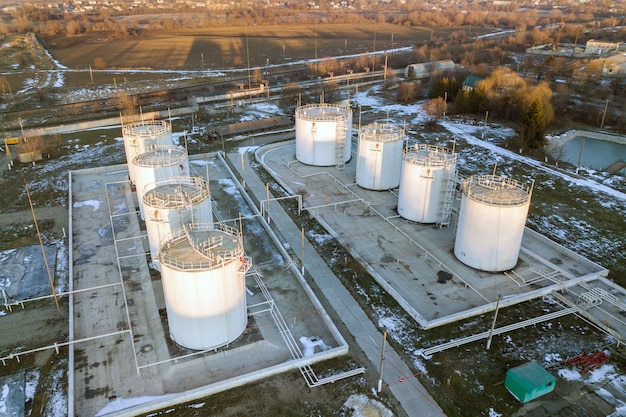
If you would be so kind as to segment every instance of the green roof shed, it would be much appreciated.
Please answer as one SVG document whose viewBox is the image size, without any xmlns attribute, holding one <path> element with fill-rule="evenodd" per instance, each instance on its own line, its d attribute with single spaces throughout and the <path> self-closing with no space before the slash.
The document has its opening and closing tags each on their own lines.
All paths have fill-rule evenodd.
<svg viewBox="0 0 626 417">
<path fill-rule="evenodd" d="M 522 403 L 526 403 L 553 391 L 556 383 L 556 378 L 535 361 L 532 361 L 508 370 L 506 374 L 505 382 L 505 386 L 510 393 Z"/>
</svg>

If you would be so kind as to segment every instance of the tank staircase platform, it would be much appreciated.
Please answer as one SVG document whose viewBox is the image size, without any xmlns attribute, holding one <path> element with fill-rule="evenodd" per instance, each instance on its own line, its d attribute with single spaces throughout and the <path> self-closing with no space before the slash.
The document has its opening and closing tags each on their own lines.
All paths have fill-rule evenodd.
<svg viewBox="0 0 626 417">
<path fill-rule="evenodd" d="M 348 128 L 346 120 L 337 120 L 336 125 L 335 150 L 335 168 L 339 169 L 343 169 L 345 167 L 345 163 L 344 152 L 345 152 L 346 134 Z"/>
<path fill-rule="evenodd" d="M 450 224 L 454 198 L 458 174 L 456 170 L 448 169 L 450 170 L 444 170 L 444 176 L 442 187 L 442 193 L 439 204 L 436 223 L 438 227 L 448 226 Z"/>
<path fill-rule="evenodd" d="M 490 335 L 495 336 L 536 324 L 578 312 L 580 309 L 577 307 L 570 307 L 533 318 L 506 326 L 466 337 L 452 340 L 448 342 L 422 350 L 422 354 L 427 357 L 435 353 L 441 352 L 448 349 L 458 347 L 470 343 L 489 338 Z"/>
<path fill-rule="evenodd" d="M 252 265 L 248 271 L 247 275 L 253 277 L 259 289 L 267 301 L 249 306 L 248 307 L 252 315 L 268 311 L 277 327 L 279 333 L 283 339 L 289 352 L 293 359 L 301 359 L 305 357 L 300 347 L 276 305 L 270 293 L 262 279 L 262 276 Z M 327 377 L 319 378 L 310 365 L 299 366 L 299 369 L 308 386 L 312 388 L 330 383 L 361 374 L 365 373 L 365 367 L 360 367 L 347 371 L 331 375 Z"/>
</svg>

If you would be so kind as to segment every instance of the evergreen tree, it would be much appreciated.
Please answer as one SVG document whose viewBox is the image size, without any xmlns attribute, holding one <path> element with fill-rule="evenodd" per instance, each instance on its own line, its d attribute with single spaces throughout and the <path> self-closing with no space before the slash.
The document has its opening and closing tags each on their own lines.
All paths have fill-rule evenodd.
<svg viewBox="0 0 626 417">
<path fill-rule="evenodd" d="M 520 129 L 520 133 L 522 148 L 538 149 L 545 144 L 545 136 L 546 124 L 542 100 L 535 98 L 528 107 L 522 118 Z"/>
<path fill-rule="evenodd" d="M 453 102 L 455 98 L 457 92 L 459 91 L 460 87 L 456 78 L 452 77 L 445 77 L 437 82 L 433 87 L 431 94 L 431 98 L 445 97 L 447 102 Z"/>
</svg>

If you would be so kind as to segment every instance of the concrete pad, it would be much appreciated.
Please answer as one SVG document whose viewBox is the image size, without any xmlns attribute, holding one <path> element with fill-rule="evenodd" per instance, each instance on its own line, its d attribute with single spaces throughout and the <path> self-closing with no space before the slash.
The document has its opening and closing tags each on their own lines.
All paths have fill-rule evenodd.
<svg viewBox="0 0 626 417">
<path fill-rule="evenodd" d="M 73 262 L 71 270 L 75 292 L 73 296 L 74 362 L 70 364 L 73 377 L 71 403 L 75 416 L 93 416 L 104 410 L 105 415 L 135 415 L 184 401 L 188 401 L 272 375 L 294 369 L 347 353 L 348 346 L 304 281 L 286 267 L 288 263 L 268 234 L 261 218 L 257 217 L 237 188 L 237 181 L 213 154 L 206 160 L 191 164 L 193 174 L 209 179 L 214 205 L 214 216 L 243 231 L 245 253 L 251 257 L 259 275 L 247 274 L 249 322 L 242 336 L 228 346 L 205 352 L 190 351 L 175 344 L 169 337 L 160 275 L 149 267 L 150 258 L 144 223 L 137 217 L 135 192 L 127 180 L 128 172 L 120 165 L 72 172 L 72 236 Z M 299 337 L 319 337 L 330 349 L 305 357 L 299 355 L 304 346 L 298 346 Z M 277 314 L 281 317 L 287 332 L 277 329 Z M 287 335 L 293 338 L 295 349 L 288 347 Z M 119 404 L 135 404 L 126 409 L 119 409 Z M 273 306 L 274 313 L 270 315 L 269 306 Z M 121 401 L 130 398 L 138 401 Z"/>
<path fill-rule="evenodd" d="M 609 274 L 606 269 L 528 229 L 524 231 L 518 263 L 513 271 L 493 272 L 478 271 L 459 262 L 453 254 L 456 222 L 455 208 L 451 226 L 439 228 L 431 224 L 420 224 L 401 218 L 396 211 L 398 190 L 374 191 L 359 188 L 355 183 L 356 160 L 354 156 L 342 169 L 305 165 L 295 160 L 295 141 L 264 146 L 257 153 L 257 158 L 289 193 L 302 195 L 304 208 L 313 216 L 352 253 L 384 289 L 424 328 L 431 328 L 494 310 L 501 295 L 500 308 L 574 287 L 581 283 L 599 279 Z M 438 283 L 438 275 L 441 271 L 452 275 L 451 279 Z M 619 322 L 614 325 L 625 331 L 621 334 L 626 336 L 626 326 Z"/>
</svg>

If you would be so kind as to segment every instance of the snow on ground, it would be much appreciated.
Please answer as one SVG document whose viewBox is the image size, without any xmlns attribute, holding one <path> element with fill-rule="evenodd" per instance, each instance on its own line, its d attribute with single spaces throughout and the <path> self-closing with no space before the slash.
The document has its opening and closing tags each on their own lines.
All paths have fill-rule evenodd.
<svg viewBox="0 0 626 417">
<path fill-rule="evenodd" d="M 93 211 L 97 211 L 99 209 L 100 205 L 100 201 L 96 200 L 86 200 L 88 201 L 78 202 L 78 201 L 74 203 L 73 208 L 77 208 L 85 206 L 89 206 L 93 207 Z"/>
<path fill-rule="evenodd" d="M 311 230 L 306 230 L 305 232 L 308 238 L 314 240 L 317 244 L 321 246 L 329 242 L 333 239 L 333 236 L 329 234 L 325 233 L 326 234 L 318 234 Z"/>
<path fill-rule="evenodd" d="M 239 147 L 238 149 L 238 153 L 241 154 L 250 153 L 254 153 L 258 147 L 259 146 L 248 146 L 246 147 Z"/>
<path fill-rule="evenodd" d="M 8 384 L 4 384 L 1 389 L 0 392 L 0 415 L 8 415 L 7 404 L 9 400 L 9 398 L 10 388 Z"/>
<path fill-rule="evenodd" d="M 502 414 L 497 412 L 492 408 L 490 408 L 489 411 L 489 417 L 501 417 L 502 415 Z"/>
<path fill-rule="evenodd" d="M 65 385 L 66 379 L 67 361 L 63 361 L 55 370 L 52 376 L 53 381 L 52 382 L 47 393 L 49 396 L 49 400 L 45 405 L 42 415 L 53 417 L 63 417 L 67 416 L 68 410 L 68 399 Z"/>
<path fill-rule="evenodd" d="M 41 375 L 39 369 L 35 369 L 25 374 L 25 403 L 31 403 L 35 396 L 40 377 Z"/>
<path fill-rule="evenodd" d="M 373 416 L 388 417 L 393 417 L 394 414 L 380 402 L 376 400 L 368 398 L 366 395 L 360 394 L 356 394 L 349 397 L 344 404 L 345 409 L 352 410 L 352 417 L 369 417 Z"/>
<path fill-rule="evenodd" d="M 144 404 L 150 402 L 158 400 L 165 400 L 176 396 L 179 394 L 168 394 L 170 395 L 158 396 L 146 396 L 140 397 L 122 398 L 120 397 L 115 399 L 108 404 L 100 410 L 95 414 L 96 417 L 101 416 L 123 410 L 132 407 Z"/>
<path fill-rule="evenodd" d="M 301 336 L 299 340 L 303 348 L 303 357 L 309 357 L 315 355 L 315 349 L 318 348 L 322 351 L 330 350 L 330 347 L 325 344 L 323 340 L 316 336 L 311 337 Z"/>
<path fill-rule="evenodd" d="M 481 140 L 472 135 L 472 129 L 467 129 L 465 125 L 445 121 L 440 124 L 457 137 L 461 137 L 469 143 L 476 146 L 490 150 L 493 153 L 501 155 L 510 160 L 515 160 L 531 166 L 540 171 L 547 173 L 552 176 L 561 178 L 573 184 L 586 187 L 593 190 L 602 192 L 622 200 L 626 200 L 626 194 L 590 179 L 574 176 L 552 168 L 536 160 L 524 156 L 487 142 Z"/>
</svg>

